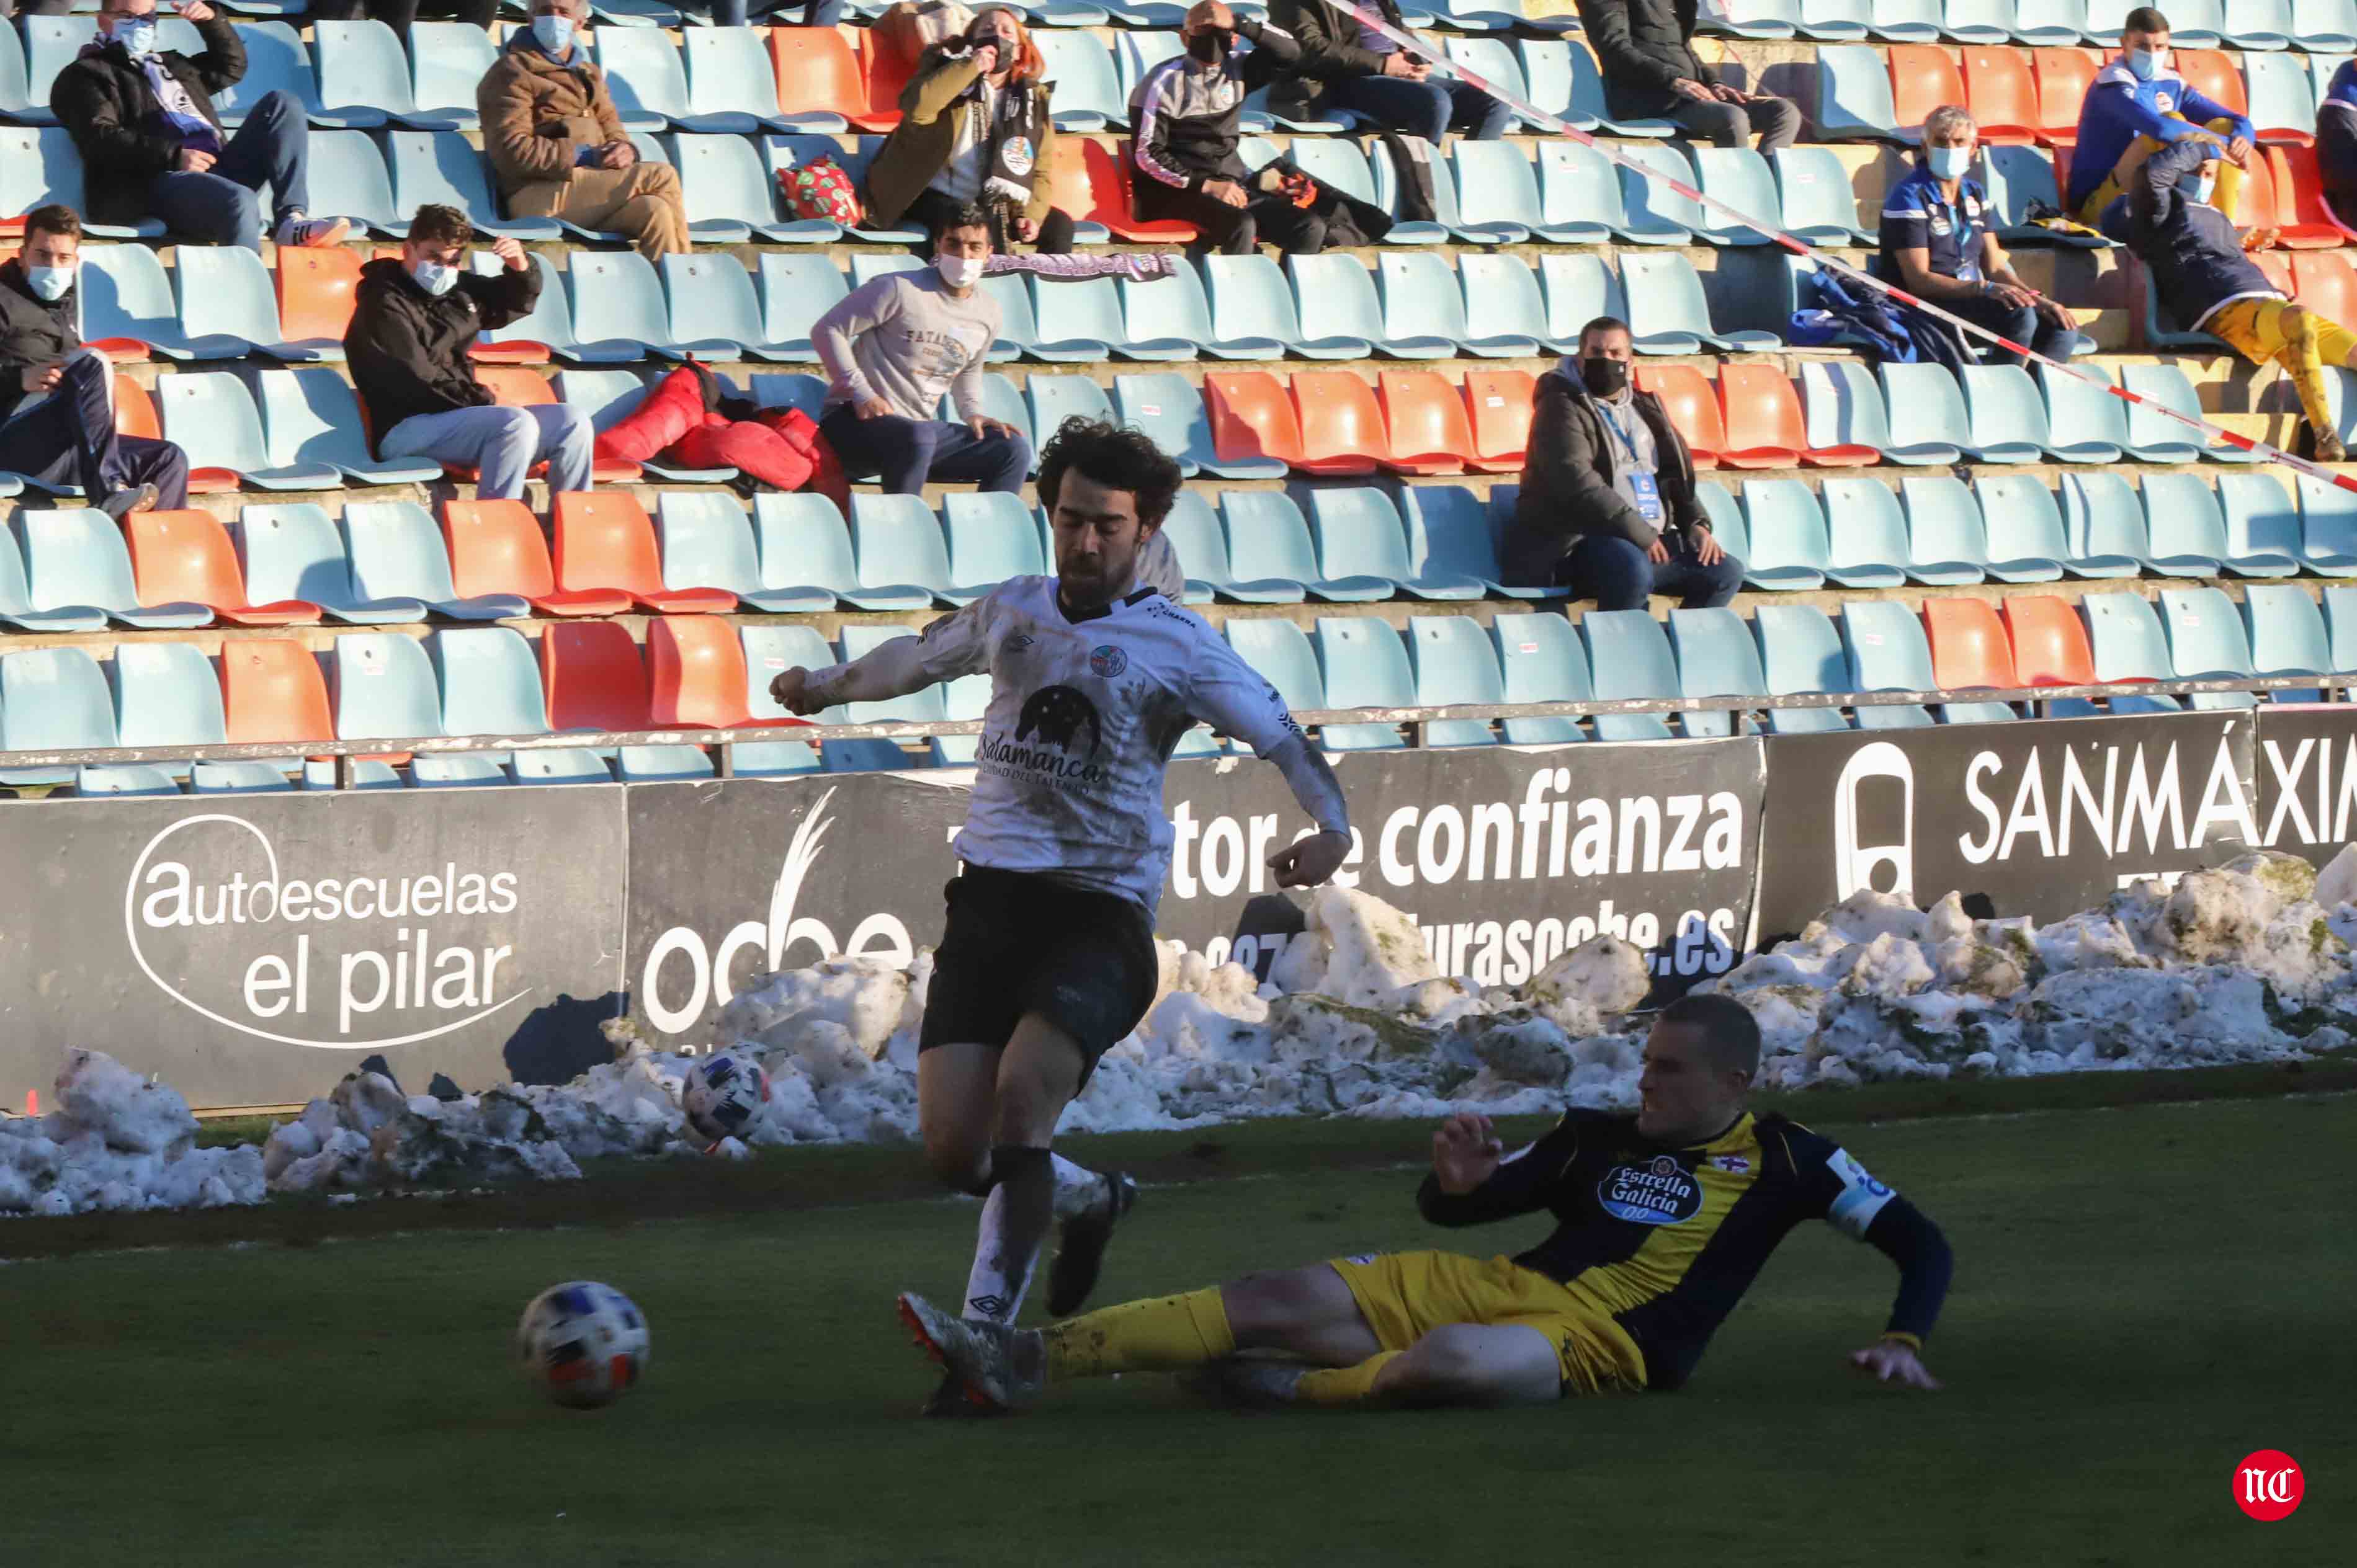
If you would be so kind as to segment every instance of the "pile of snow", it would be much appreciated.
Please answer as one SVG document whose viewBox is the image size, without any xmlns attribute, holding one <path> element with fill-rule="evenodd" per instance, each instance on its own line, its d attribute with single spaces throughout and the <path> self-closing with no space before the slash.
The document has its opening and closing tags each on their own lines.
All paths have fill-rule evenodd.
<svg viewBox="0 0 2357 1568">
<path fill-rule="evenodd" d="M 1863 892 L 1827 910 L 1802 934 L 1704 985 L 1749 1005 L 1763 1027 L 1762 1086 L 1782 1089 L 1960 1074 L 2009 1076 L 2288 1058 L 2348 1045 L 2357 1029 L 2357 848 L 2320 874 L 2293 856 L 2263 852 L 2184 876 L 2173 888 L 2138 883 L 2098 908 L 2041 928 L 2028 919 L 1974 921 L 1953 893 L 1923 910 L 1905 897 Z M 1071 1133 L 1181 1128 L 1260 1116 L 1431 1117 L 1462 1106 L 1498 1114 L 1634 1107 L 1650 973 L 1642 950 L 1607 934 L 1561 954 L 1522 987 L 1486 987 L 1439 972 L 1412 921 L 1368 894 L 1328 887 L 1311 897 L 1307 928 L 1275 958 L 1269 981 L 1164 943 L 1157 998 L 1137 1029 L 1106 1055 L 1062 1123 Z M 564 1086 L 510 1086 L 459 1097 L 408 1096 L 381 1074 L 353 1074 L 255 1148 L 193 1150 L 194 1121 L 180 1097 L 95 1052 L 75 1052 L 58 1080 L 57 1112 L 41 1120 L 0 1121 L 0 1213 L 259 1202 L 264 1194 L 578 1176 L 585 1160 L 705 1154 L 679 1106 L 693 1056 L 653 1051 L 620 1021 L 607 1026 L 618 1058 Z M 855 956 L 762 978 L 723 1011 L 713 1044 L 760 1060 L 772 1085 L 767 1110 L 745 1135 L 750 1144 L 893 1141 L 917 1136 L 916 1047 L 932 963 L 926 952 L 906 966 Z M 739 1158 L 749 1151 L 732 1138 L 713 1153 Z"/>
</svg>

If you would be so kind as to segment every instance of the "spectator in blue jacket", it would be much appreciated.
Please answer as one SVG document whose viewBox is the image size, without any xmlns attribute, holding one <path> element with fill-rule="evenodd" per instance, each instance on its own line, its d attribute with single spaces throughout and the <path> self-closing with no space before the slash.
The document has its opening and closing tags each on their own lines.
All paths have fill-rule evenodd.
<svg viewBox="0 0 2357 1568">
<path fill-rule="evenodd" d="M 2243 168 L 2254 152 L 2252 121 L 2195 91 L 2173 67 L 2169 20 L 2158 8 L 2140 5 L 2124 18 L 2120 57 L 2098 72 L 2083 102 L 2065 204 L 2069 214 L 2125 243 L 2128 222 L 2128 196 L 2141 165 L 2163 146 L 2190 137 L 2215 144 L 2225 153 L 2212 200 L 2230 218 L 2235 214 Z"/>
</svg>

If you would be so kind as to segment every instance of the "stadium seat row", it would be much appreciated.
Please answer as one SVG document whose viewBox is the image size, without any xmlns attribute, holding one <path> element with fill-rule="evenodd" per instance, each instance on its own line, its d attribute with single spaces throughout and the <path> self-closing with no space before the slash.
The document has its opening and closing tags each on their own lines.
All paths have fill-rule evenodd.
<svg viewBox="0 0 2357 1568">
<path fill-rule="evenodd" d="M 1873 37 L 1894 42 L 1922 43 L 1942 39 L 1962 44 L 2065 45 L 2082 40 L 2116 46 L 2132 0 L 1727 0 L 1723 15 L 1705 15 L 1697 30 L 1759 39 L 1798 38 L 1822 41 L 1844 41 Z M 2357 5 L 2349 0 L 2181 0 L 2168 11 L 2179 45 L 2204 47 L 2224 42 L 2247 49 L 2357 49 Z"/>
</svg>

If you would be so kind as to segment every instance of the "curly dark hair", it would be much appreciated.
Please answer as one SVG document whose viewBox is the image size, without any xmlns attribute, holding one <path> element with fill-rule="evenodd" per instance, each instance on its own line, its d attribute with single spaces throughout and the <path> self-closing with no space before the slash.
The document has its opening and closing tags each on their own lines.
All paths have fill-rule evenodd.
<svg viewBox="0 0 2357 1568">
<path fill-rule="evenodd" d="M 1183 480 L 1179 465 L 1139 429 L 1091 420 L 1077 413 L 1066 419 L 1039 452 L 1036 486 L 1040 502 L 1052 516 L 1065 472 L 1075 470 L 1101 486 L 1132 494 L 1141 527 L 1158 527 L 1169 513 Z"/>
<path fill-rule="evenodd" d="M 990 211 L 979 202 L 966 202 L 944 217 L 931 231 L 932 242 L 937 251 L 943 237 L 952 231 L 971 228 L 981 228 L 989 232 L 993 228 Z"/>
</svg>

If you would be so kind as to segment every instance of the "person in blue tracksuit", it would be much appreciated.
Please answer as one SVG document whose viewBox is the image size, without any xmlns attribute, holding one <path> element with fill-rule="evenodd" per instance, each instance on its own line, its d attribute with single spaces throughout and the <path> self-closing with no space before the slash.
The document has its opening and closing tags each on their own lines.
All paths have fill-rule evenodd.
<svg viewBox="0 0 2357 1568">
<path fill-rule="evenodd" d="M 2125 243 L 2130 192 L 2137 168 L 2164 145 L 2198 137 L 2222 146 L 2225 155 L 2213 200 L 2222 211 L 2233 216 L 2243 166 L 2254 153 L 2252 122 L 2195 91 L 2173 67 L 2169 20 L 2156 8 L 2142 5 L 2124 18 L 2121 57 L 2099 71 L 2083 102 L 2064 207 L 2072 215 Z"/>
</svg>

